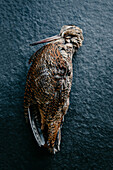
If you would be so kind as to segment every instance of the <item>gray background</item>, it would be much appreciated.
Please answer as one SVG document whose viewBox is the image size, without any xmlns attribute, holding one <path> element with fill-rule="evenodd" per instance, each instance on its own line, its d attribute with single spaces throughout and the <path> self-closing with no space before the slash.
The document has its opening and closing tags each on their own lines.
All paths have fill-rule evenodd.
<svg viewBox="0 0 113 170">
<path fill-rule="evenodd" d="M 113 27 L 113 0 L 41 0 L 43 1 L 35 0 L 0 0 L 0 51 L 0 132 L 0 162 L 1 170 L 13 170 L 50 169 L 54 170 L 67 169 L 105 169 L 109 170 L 113 169 Z M 51 155 L 38 147 L 32 134 L 30 127 L 25 123 L 23 111 L 23 100 L 26 78 L 29 67 L 28 60 L 35 51 L 43 45 L 39 45 L 34 47 L 30 47 L 29 43 L 54 35 L 58 34 L 61 27 L 66 24 L 73 24 L 78 26 L 83 29 L 84 37 L 83 45 L 73 58 L 73 71 L 74 69 L 72 89 L 70 99 L 71 104 L 65 119 L 62 131 L 62 136 L 61 151 L 55 155 Z"/>
</svg>

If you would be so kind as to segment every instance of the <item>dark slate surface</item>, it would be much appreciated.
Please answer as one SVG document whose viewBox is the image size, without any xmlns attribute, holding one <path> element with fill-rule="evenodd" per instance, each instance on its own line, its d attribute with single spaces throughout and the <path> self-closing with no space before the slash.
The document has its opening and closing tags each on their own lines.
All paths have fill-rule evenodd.
<svg viewBox="0 0 113 170">
<path fill-rule="evenodd" d="M 111 0 L 55 0 L 28 0 L 0 0 L 0 51 L 1 52 L 0 59 L 0 126 L 0 170 L 21 170 L 42 169 L 46 170 L 77 169 L 81 169 L 85 170 L 90 169 L 95 169 L 109 170 L 113 169 L 113 1 Z M 84 42 L 82 47 L 73 58 L 73 65 L 74 73 L 73 82 L 70 100 L 71 104 L 68 113 L 65 118 L 65 122 L 62 131 L 62 138 L 61 151 L 55 155 L 50 155 L 45 151 L 41 150 L 37 145 L 34 139 L 29 126 L 25 124 L 23 112 L 23 99 L 27 72 L 29 68 L 28 64 L 28 60 L 30 57 L 41 45 L 33 47 L 29 47 L 29 43 L 33 42 L 52 35 L 58 34 L 61 26 L 65 24 L 75 24 L 82 28 L 84 33 Z"/>
</svg>

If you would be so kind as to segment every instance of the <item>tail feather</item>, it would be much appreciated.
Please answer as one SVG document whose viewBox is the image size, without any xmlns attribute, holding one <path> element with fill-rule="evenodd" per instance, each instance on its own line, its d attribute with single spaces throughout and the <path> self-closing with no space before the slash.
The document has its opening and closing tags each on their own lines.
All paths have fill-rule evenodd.
<svg viewBox="0 0 113 170">
<path fill-rule="evenodd" d="M 39 146 L 39 147 L 43 146 L 47 148 L 48 148 L 49 152 L 54 154 L 58 151 L 60 151 L 61 136 L 61 132 L 62 124 L 60 126 L 57 132 L 57 136 L 55 138 L 57 139 L 53 140 L 53 138 L 50 138 L 50 141 L 49 138 L 50 137 L 53 135 L 53 131 L 49 133 L 48 129 L 48 125 L 47 127 L 46 123 L 42 132 L 41 126 L 42 122 L 41 124 L 41 117 L 40 112 L 38 108 L 38 105 L 37 104 L 33 104 L 29 106 L 27 110 L 29 122 L 32 130 L 33 136 L 34 134 L 35 139 Z M 51 146 L 52 142 L 54 142 L 53 147 L 52 144 Z"/>
<path fill-rule="evenodd" d="M 61 139 L 61 128 L 60 126 L 58 133 L 57 132 L 57 137 L 55 143 L 55 148 L 59 151 L 60 151 L 60 147 Z"/>
<path fill-rule="evenodd" d="M 37 128 L 36 121 L 35 123 L 35 118 L 32 117 L 30 111 L 29 107 L 28 110 L 28 114 L 31 127 L 32 130 L 35 138 L 37 142 L 40 147 L 44 145 L 45 143 L 45 141 L 42 133 L 40 128 Z"/>
</svg>

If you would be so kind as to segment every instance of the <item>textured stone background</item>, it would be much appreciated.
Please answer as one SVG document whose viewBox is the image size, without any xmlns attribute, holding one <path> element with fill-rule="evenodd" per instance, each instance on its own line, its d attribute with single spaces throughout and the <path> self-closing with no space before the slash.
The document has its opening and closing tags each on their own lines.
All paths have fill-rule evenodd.
<svg viewBox="0 0 113 170">
<path fill-rule="evenodd" d="M 48 169 L 52 170 L 69 169 L 81 169 L 85 170 L 90 169 L 95 169 L 109 170 L 113 169 L 113 0 L 41 0 L 14 0 L 0 0 L 0 51 L 1 52 L 0 59 L 0 134 L 0 170 L 15 170 Z M 25 124 L 23 112 L 23 99 L 27 72 L 29 68 L 28 64 L 28 60 L 30 57 L 41 45 L 30 47 L 29 43 L 39 40 L 46 37 L 54 35 L 59 33 L 60 29 L 64 24 L 75 24 L 82 28 L 84 33 L 84 42 L 82 47 L 73 58 L 73 64 L 74 74 L 70 102 L 71 102 L 69 110 L 66 116 L 62 131 L 62 138 L 61 151 L 55 155 L 50 155 L 38 147 L 31 132 L 31 130 L 29 126 Z"/>
</svg>

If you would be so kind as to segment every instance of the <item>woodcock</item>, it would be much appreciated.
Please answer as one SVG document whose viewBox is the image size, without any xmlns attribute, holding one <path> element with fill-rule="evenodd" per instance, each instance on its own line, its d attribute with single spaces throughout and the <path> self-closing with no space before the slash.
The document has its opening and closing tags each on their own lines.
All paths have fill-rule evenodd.
<svg viewBox="0 0 113 170">
<path fill-rule="evenodd" d="M 69 106 L 69 97 L 71 89 L 73 73 L 72 64 L 72 59 L 73 55 L 82 44 L 83 38 L 82 31 L 79 27 L 72 25 L 64 25 L 61 29 L 60 34 L 43 40 L 37 42 L 29 45 L 33 46 L 38 44 L 50 42 L 44 46 L 34 53 L 29 60 L 29 64 L 32 63 L 27 76 L 26 87 L 25 91 L 24 102 L 25 116 L 29 119 L 32 130 L 36 140 L 39 146 L 43 146 L 47 148 L 52 154 L 60 150 L 61 134 L 61 129 L 64 118 Z"/>
</svg>

